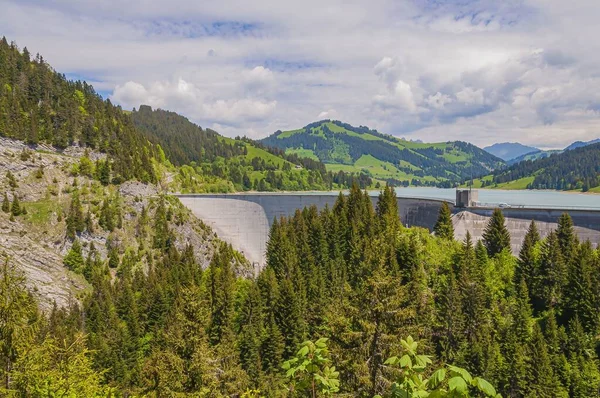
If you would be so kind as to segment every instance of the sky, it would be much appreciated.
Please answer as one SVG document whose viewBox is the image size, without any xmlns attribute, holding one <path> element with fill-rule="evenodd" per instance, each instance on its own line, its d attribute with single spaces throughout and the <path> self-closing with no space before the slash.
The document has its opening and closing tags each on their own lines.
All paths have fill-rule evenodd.
<svg viewBox="0 0 600 398">
<path fill-rule="evenodd" d="M 600 0 L 362 0 L 301 0 L 167 0 L 0 0 L 0 34 L 35 53 L 39 52 L 58 72 L 92 83 L 100 94 L 128 110 L 143 104 L 178 112 L 201 126 L 212 128 L 228 136 L 264 137 L 278 130 L 296 129 L 320 119 L 336 119 L 406 138 L 433 141 L 461 140 L 484 146 L 497 142 L 519 142 L 543 148 L 561 148 L 576 140 L 591 140 L 600 136 Z"/>
</svg>

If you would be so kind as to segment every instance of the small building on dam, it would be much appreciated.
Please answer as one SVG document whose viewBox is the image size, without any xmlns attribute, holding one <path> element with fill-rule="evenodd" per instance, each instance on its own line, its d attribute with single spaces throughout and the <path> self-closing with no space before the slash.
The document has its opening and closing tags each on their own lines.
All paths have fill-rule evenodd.
<svg viewBox="0 0 600 398">
<path fill-rule="evenodd" d="M 291 216 L 298 209 L 314 205 L 321 210 L 327 205 L 331 208 L 337 199 L 336 193 L 242 193 L 238 194 L 178 194 L 179 200 L 198 217 L 211 226 L 221 239 L 229 243 L 237 250 L 243 253 L 257 270 L 265 266 L 266 260 L 265 256 L 268 237 L 273 220 L 282 216 Z M 590 240 L 596 248 L 600 243 L 600 210 L 570 210 L 535 208 L 516 208 L 506 207 L 502 209 L 506 219 L 506 224 L 511 234 L 511 246 L 514 254 L 518 253 L 523 239 L 531 220 L 535 220 L 543 238 L 557 227 L 558 218 L 565 212 L 571 215 L 580 240 Z M 476 241 L 481 238 L 485 227 L 495 207 L 479 203 L 476 190 L 457 190 L 456 202 L 447 201 L 453 213 L 453 221 L 456 239 L 463 240 L 468 230 Z M 441 199 L 398 197 L 399 214 L 404 225 L 421 227 L 432 230 L 437 219 L 440 207 L 445 200 Z M 377 203 L 377 196 L 372 196 L 373 204 Z"/>
</svg>

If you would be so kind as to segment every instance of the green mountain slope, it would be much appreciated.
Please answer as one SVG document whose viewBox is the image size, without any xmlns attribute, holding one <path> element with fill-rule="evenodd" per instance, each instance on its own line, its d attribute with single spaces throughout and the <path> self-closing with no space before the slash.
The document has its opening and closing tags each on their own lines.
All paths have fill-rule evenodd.
<svg viewBox="0 0 600 398">
<path fill-rule="evenodd" d="M 318 159 L 326 164 L 327 170 L 338 172 L 363 172 L 377 180 L 399 185 L 422 185 L 451 187 L 468 176 L 487 173 L 505 165 L 502 160 L 471 144 L 458 141 L 428 144 L 403 140 L 365 127 L 355 127 L 339 121 L 324 120 L 307 125 L 301 129 L 283 132 L 279 131 L 260 141 L 266 145 L 283 149 L 288 153 L 293 153 Z"/>
<path fill-rule="evenodd" d="M 525 160 L 506 169 L 497 171 L 475 181 L 475 186 L 511 189 L 550 189 L 563 190 L 598 191 L 600 186 L 600 143 L 549 155 L 549 156 L 534 160 Z"/>
<path fill-rule="evenodd" d="M 267 147 L 260 143 L 244 138 L 227 138 L 210 129 L 203 129 L 179 114 L 143 105 L 138 110 L 134 110 L 130 115 L 137 129 L 152 143 L 165 152 L 163 158 L 167 159 L 175 166 L 172 170 L 174 177 L 169 188 L 181 192 L 223 192 L 257 190 L 262 191 L 289 190 L 323 190 L 349 187 L 356 173 L 352 171 L 335 174 L 327 171 L 325 165 L 316 159 L 293 153 L 286 153 L 280 149 Z M 356 175 L 362 188 L 372 185 L 372 180 L 365 175 L 361 176 Z"/>
</svg>

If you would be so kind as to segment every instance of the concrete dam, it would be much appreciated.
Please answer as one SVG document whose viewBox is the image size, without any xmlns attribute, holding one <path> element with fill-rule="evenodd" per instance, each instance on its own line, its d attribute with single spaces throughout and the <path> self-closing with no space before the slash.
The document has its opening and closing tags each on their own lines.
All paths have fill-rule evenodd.
<svg viewBox="0 0 600 398">
<path fill-rule="evenodd" d="M 321 210 L 327 205 L 331 208 L 337 199 L 337 194 L 317 193 L 246 193 L 242 194 L 185 194 L 177 195 L 182 203 L 186 206 L 198 217 L 211 226 L 221 239 L 229 243 L 237 250 L 243 253 L 256 268 L 262 268 L 265 264 L 265 254 L 269 231 L 274 219 L 283 216 L 292 216 L 296 210 L 314 205 Z M 502 210 L 506 218 L 506 224 L 511 234 L 511 246 L 514 253 L 518 253 L 523 238 L 531 220 L 535 220 L 543 237 L 556 228 L 558 219 L 562 213 L 567 212 L 571 215 L 580 240 L 590 240 L 596 248 L 600 243 L 600 210 L 569 210 L 547 209 L 507 208 Z M 437 219 L 439 210 L 444 200 L 440 199 L 410 198 L 401 197 L 397 198 L 400 217 L 404 225 L 422 227 L 432 230 Z M 453 202 L 448 201 L 452 211 L 456 239 L 463 240 L 468 230 L 476 241 L 480 238 L 494 208 L 481 208 L 475 207 L 461 208 L 455 207 Z M 373 205 L 377 204 L 378 196 L 372 196 Z"/>
</svg>

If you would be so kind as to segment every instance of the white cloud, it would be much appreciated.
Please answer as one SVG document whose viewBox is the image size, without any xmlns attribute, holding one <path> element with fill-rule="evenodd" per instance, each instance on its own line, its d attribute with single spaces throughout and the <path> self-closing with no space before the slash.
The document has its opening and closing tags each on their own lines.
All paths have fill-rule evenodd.
<svg viewBox="0 0 600 398">
<path fill-rule="evenodd" d="M 317 117 L 317 120 L 332 119 L 336 119 L 338 118 L 338 114 L 336 110 L 334 109 L 328 109 L 328 110 L 320 112 Z"/>
<path fill-rule="evenodd" d="M 460 91 L 456 93 L 456 97 L 458 101 L 466 105 L 484 105 L 484 98 L 483 89 L 474 89 L 471 87 L 466 87 Z"/>
<path fill-rule="evenodd" d="M 271 115 L 276 109 L 277 101 L 270 101 L 252 98 L 214 99 L 193 84 L 180 78 L 173 82 L 155 82 L 147 88 L 141 84 L 131 81 L 122 86 L 117 86 L 111 96 L 111 100 L 121 104 L 127 108 L 132 108 L 142 104 L 150 105 L 155 108 L 164 108 L 174 110 L 197 120 L 202 120 L 234 126 L 239 126 L 246 122 L 254 122 L 263 120 Z M 255 69 L 248 74 L 255 77 Z M 261 75 L 265 75 L 265 71 L 259 71 Z"/>
<path fill-rule="evenodd" d="M 446 106 L 445 105 L 453 101 L 451 99 L 448 95 L 444 94 L 443 94 L 438 91 L 435 95 L 430 95 L 426 100 L 427 105 L 428 105 L 433 108 L 438 109 L 442 109 Z"/>
<path fill-rule="evenodd" d="M 202 104 L 202 117 L 211 120 L 219 121 L 221 123 L 225 123 L 233 125 L 240 124 L 246 121 L 255 121 L 262 120 L 271 115 L 275 110 L 277 103 L 276 101 L 265 102 L 258 100 L 243 99 L 239 100 L 218 100 L 214 102 Z"/>
<path fill-rule="evenodd" d="M 42 54 L 57 70 L 74 77 L 94 81 L 94 86 L 128 109 L 143 103 L 177 111 L 204 126 L 218 126 L 224 134 L 264 136 L 278 129 L 297 128 L 324 116 L 415 138 L 440 140 L 461 139 L 484 145 L 497 141 L 521 140 L 534 145 L 563 145 L 574 139 L 590 139 L 600 137 L 600 91 L 600 41 L 593 39 L 600 34 L 600 4 L 595 0 L 579 0 L 576 5 L 560 0 L 478 0 L 463 2 L 376 0 L 368 4 L 361 2 L 307 0 L 296 4 L 274 0 L 201 2 L 185 0 L 162 2 L 105 0 L 75 1 L 3 0 L 0 25 L 7 38 Z"/>
</svg>

